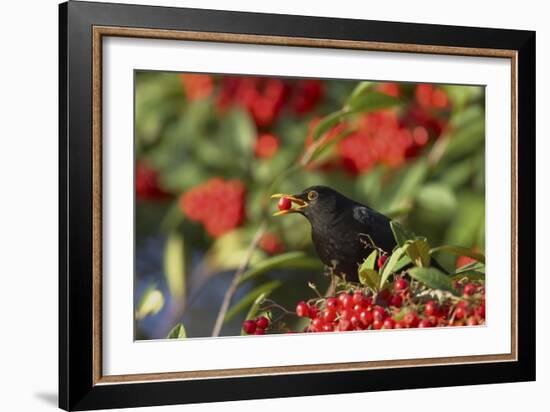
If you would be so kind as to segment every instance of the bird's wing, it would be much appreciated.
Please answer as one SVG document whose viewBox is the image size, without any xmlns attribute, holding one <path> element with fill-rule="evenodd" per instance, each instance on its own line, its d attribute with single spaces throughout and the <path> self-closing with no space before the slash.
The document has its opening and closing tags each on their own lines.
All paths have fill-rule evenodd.
<svg viewBox="0 0 550 412">
<path fill-rule="evenodd" d="M 376 245 L 377 246 L 390 253 L 395 245 L 395 241 L 390 226 L 390 219 L 384 215 L 364 205 L 357 205 L 353 207 L 353 218 L 359 225 L 364 234 L 370 236 Z"/>
</svg>

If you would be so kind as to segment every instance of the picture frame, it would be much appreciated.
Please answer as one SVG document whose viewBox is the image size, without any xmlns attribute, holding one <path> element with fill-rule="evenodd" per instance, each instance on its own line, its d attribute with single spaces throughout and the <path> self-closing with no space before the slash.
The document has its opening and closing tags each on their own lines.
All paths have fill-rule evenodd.
<svg viewBox="0 0 550 412">
<path fill-rule="evenodd" d="M 282 15 L 70 1 L 59 6 L 59 122 L 60 126 L 59 149 L 59 406 L 66 410 L 83 410 L 329 394 L 525 381 L 535 379 L 535 104 L 535 32 L 526 31 Z M 104 103 L 103 63 L 104 57 L 103 41 L 107 38 L 146 39 L 280 47 L 322 49 L 328 53 L 340 50 L 438 56 L 471 57 L 506 60 L 510 63 L 511 101 L 509 118 L 499 120 L 507 123 L 511 132 L 511 156 L 507 159 L 511 172 L 510 221 L 510 349 L 509 353 L 405 359 L 279 365 L 110 375 L 104 373 L 105 324 L 104 303 L 104 233 L 105 229 L 103 193 L 109 177 L 103 167 L 103 120 L 110 115 Z"/>
</svg>

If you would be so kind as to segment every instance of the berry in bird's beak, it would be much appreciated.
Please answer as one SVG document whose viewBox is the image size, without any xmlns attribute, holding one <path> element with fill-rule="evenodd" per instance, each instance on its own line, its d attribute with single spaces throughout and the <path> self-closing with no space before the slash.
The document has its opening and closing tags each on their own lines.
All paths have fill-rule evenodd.
<svg viewBox="0 0 550 412">
<path fill-rule="evenodd" d="M 279 212 L 274 213 L 273 216 L 277 216 L 292 213 L 302 212 L 300 211 L 309 204 L 306 201 L 296 196 L 285 194 L 275 194 L 270 197 L 273 198 L 278 198 L 279 200 L 278 204 Z M 293 202 L 298 206 L 292 207 Z"/>
<path fill-rule="evenodd" d="M 278 207 L 280 211 L 287 210 L 291 209 L 292 205 L 292 204 L 291 200 L 286 197 L 281 197 L 280 200 L 279 198 Z"/>
</svg>

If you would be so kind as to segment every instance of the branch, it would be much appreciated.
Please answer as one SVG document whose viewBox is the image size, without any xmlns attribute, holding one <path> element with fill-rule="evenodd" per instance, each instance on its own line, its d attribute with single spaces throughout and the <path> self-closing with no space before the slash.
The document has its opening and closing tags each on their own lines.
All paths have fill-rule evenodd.
<svg viewBox="0 0 550 412">
<path fill-rule="evenodd" d="M 245 257 L 236 271 L 232 281 L 229 287 L 226 291 L 212 332 L 212 337 L 216 337 L 220 334 L 222 326 L 232 298 L 238 287 L 241 278 L 249 264 L 258 244 L 266 229 L 266 223 L 264 220 L 260 225 L 255 234 L 247 250 Z"/>
</svg>

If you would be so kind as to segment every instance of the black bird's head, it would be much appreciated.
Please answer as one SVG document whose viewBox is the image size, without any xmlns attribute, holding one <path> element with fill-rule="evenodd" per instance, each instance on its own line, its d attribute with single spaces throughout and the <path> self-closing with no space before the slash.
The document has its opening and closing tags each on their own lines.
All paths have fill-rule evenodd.
<svg viewBox="0 0 550 412">
<path fill-rule="evenodd" d="M 275 198 L 286 198 L 297 205 L 291 208 L 274 213 L 274 216 L 278 216 L 293 213 L 299 213 L 306 217 L 313 226 L 318 222 L 328 222 L 337 214 L 337 207 L 341 202 L 342 199 L 346 199 L 342 194 L 326 186 L 313 186 L 306 189 L 302 192 L 294 195 L 282 194 L 275 194 L 270 197 Z"/>
</svg>

